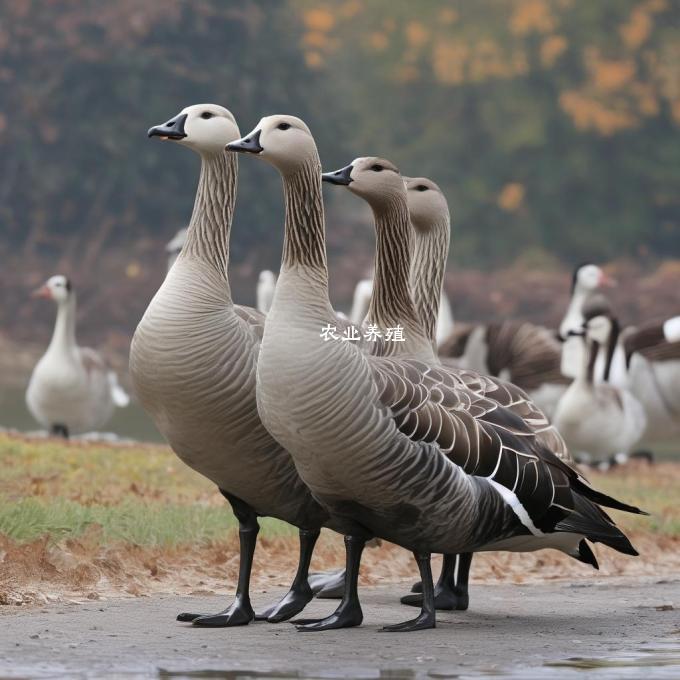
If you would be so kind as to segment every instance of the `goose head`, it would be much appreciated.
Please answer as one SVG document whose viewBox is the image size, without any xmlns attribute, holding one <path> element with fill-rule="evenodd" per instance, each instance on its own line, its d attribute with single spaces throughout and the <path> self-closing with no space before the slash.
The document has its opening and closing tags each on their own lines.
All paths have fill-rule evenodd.
<svg viewBox="0 0 680 680">
<path fill-rule="evenodd" d="M 298 169 L 311 161 L 315 161 L 318 157 L 317 147 L 313 137 L 307 125 L 299 118 L 289 115 L 275 115 L 262 118 L 256 127 L 247 135 L 226 145 L 228 151 L 252 154 L 260 157 L 275 167 L 284 174 L 294 173 Z"/>
<path fill-rule="evenodd" d="M 335 171 L 324 173 L 322 177 L 323 181 L 336 185 L 345 186 L 353 193 L 364 199 L 374 208 L 378 208 L 405 194 L 405 188 L 403 179 L 397 167 L 388 160 L 377 157 L 363 157 L 355 159 L 350 165 Z"/>
<path fill-rule="evenodd" d="M 576 292 L 588 293 L 596 290 L 602 287 L 612 287 L 616 285 L 615 280 L 604 273 L 601 268 L 594 264 L 590 263 L 583 263 L 575 268 L 572 280 L 572 294 Z"/>
<path fill-rule="evenodd" d="M 73 293 L 73 287 L 71 282 L 65 275 L 56 275 L 51 277 L 40 287 L 33 292 L 33 297 L 49 299 L 53 300 L 58 304 L 66 303 Z"/>
<path fill-rule="evenodd" d="M 413 226 L 419 233 L 428 233 L 434 225 L 449 221 L 450 217 L 447 201 L 438 185 L 433 181 L 423 177 L 404 178 L 407 194 L 407 200 L 410 218 Z"/>
<path fill-rule="evenodd" d="M 610 316 L 604 314 L 600 314 L 587 320 L 583 326 L 583 335 L 589 340 L 597 342 L 601 346 L 607 346 L 613 327 L 613 322 Z"/>
<path fill-rule="evenodd" d="M 240 137 L 240 131 L 232 113 L 225 108 L 215 104 L 198 104 L 187 107 L 165 123 L 152 127 L 148 131 L 148 137 L 158 137 L 164 140 L 171 140 L 186 146 L 201 154 L 221 154 L 226 144 Z"/>
</svg>

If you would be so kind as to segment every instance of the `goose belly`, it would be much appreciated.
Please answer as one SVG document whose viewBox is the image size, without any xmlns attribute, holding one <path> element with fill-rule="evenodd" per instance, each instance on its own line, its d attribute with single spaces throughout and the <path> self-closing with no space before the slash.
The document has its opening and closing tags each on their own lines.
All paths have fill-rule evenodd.
<svg viewBox="0 0 680 680">
<path fill-rule="evenodd" d="M 619 453 L 628 453 L 642 435 L 645 422 L 644 413 L 639 403 L 626 391 L 620 391 L 620 401 L 610 393 L 609 397 L 598 394 L 597 390 L 585 389 L 574 383 L 567 391 L 559 403 L 555 415 L 555 425 L 573 453 L 585 453 L 599 461 Z"/>
<path fill-rule="evenodd" d="M 208 306 L 194 303 L 177 304 L 177 297 L 172 295 L 172 304 L 161 296 L 155 298 L 138 327 L 131 346 L 130 371 L 138 398 L 174 451 L 182 461 L 226 491 L 248 503 L 259 513 L 302 525 L 315 504 L 297 475 L 289 455 L 278 446 L 263 426 L 257 412 L 255 392 L 256 341 L 243 321 L 237 317 L 226 301 Z"/>
<path fill-rule="evenodd" d="M 112 415 L 114 407 L 106 374 L 100 371 L 87 371 L 76 362 L 63 357 L 51 357 L 47 354 L 37 365 L 31 377 L 26 396 L 27 405 L 32 414 L 40 424 L 47 428 L 57 425 L 65 425 L 73 435 L 93 430 L 103 425 Z"/>
<path fill-rule="evenodd" d="M 263 421 L 273 435 L 292 455 L 299 473 L 314 495 L 331 513 L 345 532 L 379 536 L 410 549 L 444 552 L 464 551 L 486 542 L 492 537 L 505 537 L 517 529 L 516 519 L 499 495 L 467 476 L 433 445 L 415 443 L 398 431 L 390 415 L 379 403 L 367 361 L 356 349 L 340 342 L 318 343 L 318 335 L 291 327 L 276 329 L 268 317 L 258 368 L 258 405 Z"/>
</svg>

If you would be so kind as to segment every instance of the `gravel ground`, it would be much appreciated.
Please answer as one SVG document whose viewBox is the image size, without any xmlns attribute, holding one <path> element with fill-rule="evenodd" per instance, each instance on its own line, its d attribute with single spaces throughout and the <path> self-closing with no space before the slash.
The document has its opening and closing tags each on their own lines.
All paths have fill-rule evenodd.
<svg viewBox="0 0 680 680">
<path fill-rule="evenodd" d="M 298 633 L 292 625 L 259 623 L 235 629 L 201 629 L 173 621 L 176 613 L 187 610 L 216 611 L 224 607 L 225 597 L 154 597 L 62 604 L 44 608 L 0 608 L 0 677 L 137 678 L 342 677 L 372 678 L 457 677 L 486 677 L 500 674 L 525 678 L 598 677 L 680 678 L 680 580 L 606 579 L 575 583 L 564 582 L 535 585 L 480 585 L 472 587 L 470 611 L 439 614 L 437 630 L 406 634 L 380 633 L 380 626 L 409 618 L 414 611 L 397 605 L 397 596 L 404 589 L 397 585 L 361 589 L 365 623 L 361 628 L 321 633 Z M 336 606 L 333 601 L 315 601 L 304 614 L 327 614 Z M 256 604 L 268 603 L 277 593 L 258 594 Z M 577 657 L 587 661 L 566 661 Z"/>
</svg>

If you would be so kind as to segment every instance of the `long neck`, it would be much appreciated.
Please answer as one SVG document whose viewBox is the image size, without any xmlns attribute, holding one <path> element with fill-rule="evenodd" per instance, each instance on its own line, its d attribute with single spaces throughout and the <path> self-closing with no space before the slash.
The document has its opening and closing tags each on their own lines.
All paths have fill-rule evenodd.
<svg viewBox="0 0 680 680">
<path fill-rule="evenodd" d="M 594 382 L 594 375 L 596 363 L 600 347 L 597 341 L 584 338 L 584 350 L 581 359 L 582 363 L 575 379 L 580 383 L 592 386 Z"/>
<path fill-rule="evenodd" d="M 48 351 L 62 351 L 67 350 L 75 346 L 76 297 L 74 292 L 71 292 L 67 300 L 58 304 L 56 320 Z"/>
<path fill-rule="evenodd" d="M 201 171 L 193 210 L 187 235 L 187 240 L 182 252 L 182 257 L 193 256 L 206 262 L 212 266 L 223 276 L 228 288 L 229 239 L 235 200 L 237 176 L 237 159 L 235 153 L 222 153 L 202 156 Z"/>
<path fill-rule="evenodd" d="M 420 321 L 412 300 L 409 285 L 409 272 L 411 261 L 411 245 L 412 239 L 406 200 L 406 196 L 396 195 L 379 207 L 373 209 L 376 229 L 376 250 L 374 284 L 368 315 L 368 322 L 384 329 L 400 325 L 413 333 L 424 335 Z"/>
<path fill-rule="evenodd" d="M 436 332 L 443 280 L 449 248 L 450 230 L 449 220 L 444 217 L 441 221 L 434 223 L 426 230 L 414 229 L 414 242 L 413 257 L 410 270 L 410 285 L 414 304 L 429 340 L 436 346 Z"/>
<path fill-rule="evenodd" d="M 325 241 L 324 211 L 321 184 L 321 165 L 317 155 L 293 173 L 283 175 L 285 210 L 285 229 L 281 271 L 303 269 L 307 277 L 316 282 L 321 290 L 325 289 L 327 297 L 328 275 Z"/>
</svg>

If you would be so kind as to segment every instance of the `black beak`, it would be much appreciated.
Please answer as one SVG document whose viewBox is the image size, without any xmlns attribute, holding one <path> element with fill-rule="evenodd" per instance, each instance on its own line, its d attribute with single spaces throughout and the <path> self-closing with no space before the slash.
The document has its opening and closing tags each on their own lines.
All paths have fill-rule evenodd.
<svg viewBox="0 0 680 680">
<path fill-rule="evenodd" d="M 164 139 L 180 140 L 187 136 L 184 129 L 185 123 L 187 118 L 187 114 L 181 114 L 164 124 L 152 127 L 148 131 L 148 137 L 158 136 Z"/>
<path fill-rule="evenodd" d="M 322 180 L 332 184 L 346 186 L 352 182 L 351 174 L 353 167 L 351 164 L 334 172 L 322 173 Z"/>
<path fill-rule="evenodd" d="M 256 131 L 241 139 L 230 143 L 226 145 L 226 150 L 237 152 L 259 154 L 264 150 L 259 141 L 260 140 L 261 130 L 256 130 Z"/>
</svg>

